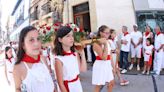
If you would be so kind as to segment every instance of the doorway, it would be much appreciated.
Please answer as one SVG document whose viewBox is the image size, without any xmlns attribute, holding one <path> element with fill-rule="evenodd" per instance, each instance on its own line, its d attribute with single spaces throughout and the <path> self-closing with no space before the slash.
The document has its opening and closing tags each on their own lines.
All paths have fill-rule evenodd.
<svg viewBox="0 0 164 92">
<path fill-rule="evenodd" d="M 86 32 L 91 32 L 90 20 L 89 7 L 88 2 L 81 4 L 73 7 L 74 22 L 80 29 L 85 31 Z"/>
</svg>

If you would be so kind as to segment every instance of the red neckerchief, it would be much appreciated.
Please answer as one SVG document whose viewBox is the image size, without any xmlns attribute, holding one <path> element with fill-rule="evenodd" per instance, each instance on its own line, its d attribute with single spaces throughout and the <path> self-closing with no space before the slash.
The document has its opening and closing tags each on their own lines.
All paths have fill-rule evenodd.
<svg viewBox="0 0 164 92">
<path fill-rule="evenodd" d="M 23 62 L 32 63 L 39 63 L 40 61 L 40 55 L 38 55 L 38 59 L 36 61 L 35 59 L 31 57 L 26 54 L 24 54 L 24 56 L 22 60 Z"/>
<path fill-rule="evenodd" d="M 158 31 L 157 36 L 161 34 L 161 32 L 159 32 Z"/>
<path fill-rule="evenodd" d="M 11 58 L 8 58 L 9 62 L 12 63 Z"/>
<path fill-rule="evenodd" d="M 150 32 L 146 31 L 145 34 L 145 36 L 148 36 Z"/>
<path fill-rule="evenodd" d="M 112 41 L 114 41 L 114 38 L 111 38 Z"/>
<path fill-rule="evenodd" d="M 130 33 L 126 32 L 125 31 L 124 36 L 125 36 Z"/>
<path fill-rule="evenodd" d="M 63 54 L 66 55 L 72 55 L 76 56 L 74 52 L 70 51 L 72 52 L 67 52 L 63 51 Z"/>
</svg>

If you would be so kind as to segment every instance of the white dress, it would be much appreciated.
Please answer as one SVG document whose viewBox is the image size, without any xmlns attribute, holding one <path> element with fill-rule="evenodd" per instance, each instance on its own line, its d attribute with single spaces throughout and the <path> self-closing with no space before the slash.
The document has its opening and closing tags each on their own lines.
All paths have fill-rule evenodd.
<svg viewBox="0 0 164 92">
<path fill-rule="evenodd" d="M 11 82 L 9 83 L 14 83 L 13 74 L 13 70 L 15 63 L 16 62 L 14 58 L 11 58 L 11 62 L 7 59 L 5 59 L 6 67 L 7 75 L 7 79 Z"/>
<path fill-rule="evenodd" d="M 116 65 L 117 59 L 116 48 L 117 50 L 117 42 L 118 40 L 116 36 L 114 40 L 109 39 L 108 42 L 110 43 L 111 49 L 111 50 L 116 51 L 112 53 L 111 58 L 112 56 L 112 60 L 114 63 L 114 65 Z M 118 67 L 118 66 L 117 65 L 117 67 Z"/>
<path fill-rule="evenodd" d="M 24 87 L 27 92 L 54 92 L 54 85 L 48 69 L 45 64 L 40 62 L 41 63 L 34 63 L 31 69 L 30 69 L 26 63 L 24 62 L 25 65 L 27 69 L 27 74 L 25 78 L 22 82 L 22 86 Z"/>
<path fill-rule="evenodd" d="M 72 55 L 58 56 L 54 57 L 60 60 L 62 62 L 63 66 L 63 80 L 65 81 L 66 80 L 70 81 L 71 80 L 75 79 L 77 76 L 78 75 L 80 74 L 79 68 L 78 64 L 77 53 L 74 54 L 77 56 Z M 80 80 L 79 81 L 79 77 L 76 81 L 70 82 L 68 84 L 68 86 L 69 92 L 83 92 Z"/>
<path fill-rule="evenodd" d="M 114 79 L 113 72 L 112 71 L 111 60 L 95 60 L 94 64 L 93 65 L 92 80 L 92 84 L 95 85 L 105 85 L 105 83 L 107 83 L 108 81 L 108 83 Z M 110 55 L 110 49 L 111 51 L 110 46 L 108 43 L 108 51 L 109 49 L 108 55 Z M 96 52 L 94 52 L 96 56 L 98 56 Z"/>
<path fill-rule="evenodd" d="M 152 55 L 154 46 L 153 45 L 147 46 L 145 44 L 144 49 L 145 49 L 144 56 L 144 61 L 147 62 L 149 61 Z"/>
</svg>

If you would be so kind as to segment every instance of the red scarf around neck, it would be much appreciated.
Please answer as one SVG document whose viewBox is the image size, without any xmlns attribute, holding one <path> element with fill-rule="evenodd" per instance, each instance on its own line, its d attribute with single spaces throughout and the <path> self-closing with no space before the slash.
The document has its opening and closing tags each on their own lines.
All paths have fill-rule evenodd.
<svg viewBox="0 0 164 92">
<path fill-rule="evenodd" d="M 40 55 L 38 55 L 38 59 L 36 60 L 32 57 L 26 54 L 24 54 L 24 56 L 22 60 L 23 62 L 32 63 L 39 63 L 40 61 Z"/>
<path fill-rule="evenodd" d="M 67 56 L 68 55 L 72 55 L 76 56 L 74 52 L 70 51 L 72 52 L 69 52 L 63 51 L 63 54 Z"/>
<path fill-rule="evenodd" d="M 125 31 L 124 36 L 125 36 L 130 33 L 126 32 Z"/>
<path fill-rule="evenodd" d="M 157 36 L 161 34 L 161 32 L 159 32 L 158 31 Z"/>
<path fill-rule="evenodd" d="M 8 58 L 9 62 L 12 63 L 11 58 Z"/>
<path fill-rule="evenodd" d="M 148 36 L 150 32 L 146 31 L 145 34 L 145 36 Z"/>
</svg>

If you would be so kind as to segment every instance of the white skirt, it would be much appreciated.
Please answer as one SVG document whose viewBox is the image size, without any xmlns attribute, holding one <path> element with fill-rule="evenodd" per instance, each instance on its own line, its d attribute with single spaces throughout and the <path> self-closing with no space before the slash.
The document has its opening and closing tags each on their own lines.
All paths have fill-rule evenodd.
<svg viewBox="0 0 164 92">
<path fill-rule="evenodd" d="M 150 57 L 150 55 L 144 54 L 144 61 L 147 62 L 149 61 Z"/>
<path fill-rule="evenodd" d="M 110 60 L 106 61 L 102 60 L 96 60 L 93 66 L 92 79 L 92 84 L 95 85 L 105 85 L 105 83 L 112 81 L 114 79 L 112 70 L 111 61 Z"/>
<path fill-rule="evenodd" d="M 77 81 L 68 83 L 69 91 L 70 92 L 83 92 L 80 80 L 78 79 Z"/>
</svg>

